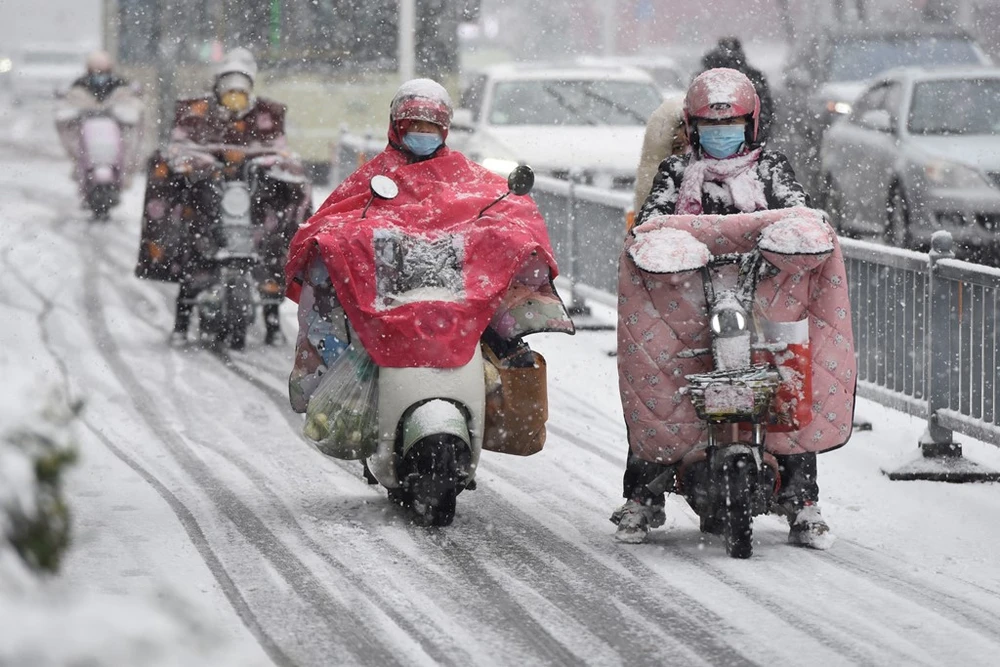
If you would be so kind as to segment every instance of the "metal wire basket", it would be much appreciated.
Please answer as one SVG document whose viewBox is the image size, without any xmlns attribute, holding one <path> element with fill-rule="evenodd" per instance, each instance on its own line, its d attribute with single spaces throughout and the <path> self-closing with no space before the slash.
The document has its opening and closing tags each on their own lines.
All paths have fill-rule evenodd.
<svg viewBox="0 0 1000 667">
<path fill-rule="evenodd" d="M 715 423 L 738 422 L 764 422 L 775 392 L 780 382 L 780 376 L 772 366 L 760 364 L 743 369 L 710 372 L 685 375 L 688 385 L 684 390 L 689 396 L 700 419 Z"/>
</svg>

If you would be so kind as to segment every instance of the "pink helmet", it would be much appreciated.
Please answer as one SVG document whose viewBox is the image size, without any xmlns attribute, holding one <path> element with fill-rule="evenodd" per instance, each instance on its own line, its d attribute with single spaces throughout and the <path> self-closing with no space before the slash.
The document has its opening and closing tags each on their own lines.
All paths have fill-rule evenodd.
<svg viewBox="0 0 1000 667">
<path fill-rule="evenodd" d="M 85 63 L 88 72 L 95 73 L 100 72 L 105 73 L 110 72 L 113 68 L 113 62 L 109 52 L 102 50 L 94 50 L 87 54 Z"/>
<path fill-rule="evenodd" d="M 686 94 L 684 106 L 685 121 L 689 135 L 691 121 L 698 118 L 713 119 L 725 119 L 752 116 L 753 122 L 752 142 L 757 140 L 760 110 L 760 100 L 750 79 L 742 73 L 734 69 L 726 68 L 714 68 L 702 73 L 693 80 Z"/>
</svg>

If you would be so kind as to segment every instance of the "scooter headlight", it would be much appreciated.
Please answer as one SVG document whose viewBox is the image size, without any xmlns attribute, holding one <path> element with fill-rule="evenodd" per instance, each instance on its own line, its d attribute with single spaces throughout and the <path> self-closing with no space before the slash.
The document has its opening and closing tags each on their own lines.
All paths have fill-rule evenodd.
<svg viewBox="0 0 1000 667">
<path fill-rule="evenodd" d="M 227 188 L 223 196 L 221 204 L 222 209 L 225 215 L 234 218 L 241 218 L 247 215 L 250 209 L 251 203 L 251 199 L 249 193 L 243 188 L 239 187 Z"/>
<path fill-rule="evenodd" d="M 747 319 L 746 314 L 741 310 L 728 308 L 718 310 L 713 313 L 710 320 L 710 326 L 713 332 L 718 335 L 724 337 L 737 335 L 747 330 Z"/>
</svg>

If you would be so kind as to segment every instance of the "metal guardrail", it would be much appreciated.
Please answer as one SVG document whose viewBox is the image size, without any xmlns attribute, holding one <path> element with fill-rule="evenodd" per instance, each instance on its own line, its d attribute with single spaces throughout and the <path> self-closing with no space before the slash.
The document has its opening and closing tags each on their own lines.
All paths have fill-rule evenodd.
<svg viewBox="0 0 1000 667">
<path fill-rule="evenodd" d="M 1000 426 L 997 411 L 1000 389 L 997 382 L 1000 300 L 1000 270 L 954 259 L 951 235 L 940 231 L 933 236 L 931 253 L 923 254 L 857 241 L 843 240 L 849 278 L 859 370 L 859 394 L 883 404 L 928 420 L 928 430 L 921 442 L 926 454 L 943 455 L 957 453 L 951 435 L 955 431 L 1000 447 Z"/>
<path fill-rule="evenodd" d="M 928 421 L 928 427 L 920 442 L 923 455 L 929 459 L 947 459 L 945 472 L 928 472 L 925 466 L 916 471 L 888 473 L 896 479 L 997 479 L 997 474 L 975 472 L 968 461 L 958 465 L 962 448 L 952 439 L 954 431 L 1000 447 L 1000 384 L 996 375 L 1000 364 L 1000 270 L 953 259 L 951 235 L 943 231 L 934 235 L 931 253 L 919 253 L 857 240 L 841 239 L 847 268 L 858 369 L 858 395 Z M 532 195 L 546 220 L 562 276 L 570 281 L 574 304 L 601 292 L 606 293 L 605 303 L 616 303 L 618 260 L 625 233 L 625 218 L 633 199 L 631 192 L 610 191 L 537 175 Z M 356 168 L 360 156 L 380 143 L 344 135 L 337 149 L 334 170 L 341 179 Z"/>
</svg>

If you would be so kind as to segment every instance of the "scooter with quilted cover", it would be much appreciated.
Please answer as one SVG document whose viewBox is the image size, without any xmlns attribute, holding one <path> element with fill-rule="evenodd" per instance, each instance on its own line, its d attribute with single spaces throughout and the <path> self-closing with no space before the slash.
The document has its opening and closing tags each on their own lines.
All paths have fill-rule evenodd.
<svg viewBox="0 0 1000 667">
<path fill-rule="evenodd" d="M 620 391 L 632 453 L 645 460 L 670 466 L 648 486 L 653 493 L 681 493 L 699 516 L 703 532 L 723 534 L 729 555 L 745 559 L 752 554 L 752 516 L 768 512 L 781 483 L 774 455 L 827 451 L 845 444 L 851 435 L 855 397 L 856 369 L 845 266 L 837 238 L 821 210 L 794 208 L 729 215 L 668 215 L 649 219 L 628 233 L 620 263 L 618 349 Z"/>
</svg>

